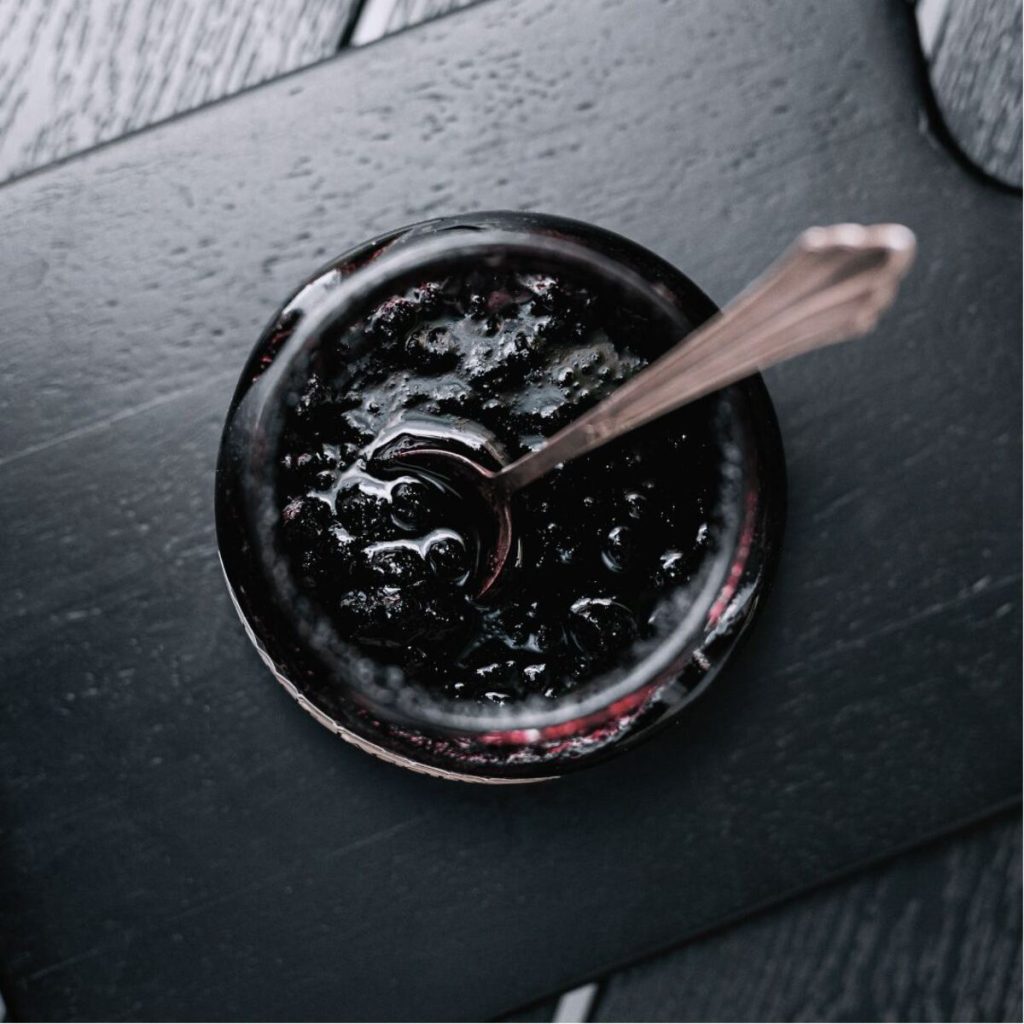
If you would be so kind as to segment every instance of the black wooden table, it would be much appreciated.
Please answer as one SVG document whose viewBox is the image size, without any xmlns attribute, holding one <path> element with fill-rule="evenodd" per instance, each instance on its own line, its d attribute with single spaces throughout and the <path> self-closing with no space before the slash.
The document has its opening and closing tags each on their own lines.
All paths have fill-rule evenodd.
<svg viewBox="0 0 1024 1024">
<path fill-rule="evenodd" d="M 19 1018 L 475 1019 L 507 1012 L 1019 802 L 1020 790 L 1020 197 L 971 175 L 922 129 L 923 82 L 907 6 L 893 3 L 763 5 L 731 0 L 652 5 L 640 19 L 625 0 L 578 12 L 538 0 L 502 0 L 369 47 L 0 189 L 2 383 L 0 665 L 6 717 L 0 754 L 0 987 Z M 543 209 L 592 220 L 636 238 L 677 263 L 719 300 L 731 295 L 807 223 L 901 219 L 918 231 L 921 259 L 898 307 L 869 342 L 811 357 L 770 373 L 792 478 L 789 529 L 778 584 L 748 645 L 686 720 L 631 756 L 551 785 L 497 791 L 408 776 L 346 748 L 297 711 L 268 679 L 240 632 L 219 576 L 212 530 L 212 465 L 232 379 L 263 322 L 289 287 L 330 254 L 380 230 L 433 213 L 496 207 Z"/>
</svg>

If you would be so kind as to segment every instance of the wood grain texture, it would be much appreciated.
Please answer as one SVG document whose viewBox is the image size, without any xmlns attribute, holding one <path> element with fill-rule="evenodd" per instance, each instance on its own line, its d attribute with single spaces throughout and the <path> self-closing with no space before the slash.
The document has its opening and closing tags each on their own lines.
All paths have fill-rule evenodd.
<svg viewBox="0 0 1024 1024">
<path fill-rule="evenodd" d="M 1019 813 L 898 858 L 846 882 L 839 883 L 607 979 L 591 1021 L 1019 1021 L 1021 1017 L 1021 830 Z"/>
<path fill-rule="evenodd" d="M 1020 790 L 1020 199 L 971 177 L 922 134 L 911 13 L 900 4 L 680 0 L 631 18 L 628 0 L 601 3 L 581 22 L 565 4 L 511 0 L 477 6 L 0 189 L 0 345 L 0 512 L 6 533 L 0 555 L 0 688 L 8 720 L 0 750 L 0 984 L 15 1016 L 34 1019 L 482 1019 L 563 989 L 1018 797 Z M 779 367 L 768 376 L 789 455 L 791 512 L 779 580 L 748 643 L 713 689 L 671 730 L 627 757 L 550 785 L 501 789 L 461 787 L 403 773 L 345 747 L 296 709 L 266 674 L 235 621 L 215 560 L 211 482 L 219 431 L 236 372 L 273 307 L 318 263 L 364 237 L 431 213 L 499 207 L 536 208 L 592 220 L 644 242 L 683 268 L 720 301 L 735 293 L 808 222 L 903 220 L 918 232 L 922 256 L 897 308 L 871 340 Z"/>
<path fill-rule="evenodd" d="M 360 7 L 358 19 L 349 40 L 350 45 L 357 46 L 366 44 L 387 35 L 415 26 L 424 22 L 459 10 L 482 0 L 366 0 Z"/>
<path fill-rule="evenodd" d="M 0 0 L 0 181 L 25 172 L 335 54 L 356 0 L 26 0 Z"/>
</svg>

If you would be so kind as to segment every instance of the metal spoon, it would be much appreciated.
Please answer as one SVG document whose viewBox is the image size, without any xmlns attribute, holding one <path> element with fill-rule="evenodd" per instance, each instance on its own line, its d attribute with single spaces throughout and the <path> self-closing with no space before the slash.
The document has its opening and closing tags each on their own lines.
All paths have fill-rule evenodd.
<svg viewBox="0 0 1024 1024">
<path fill-rule="evenodd" d="M 463 454 L 426 445 L 404 449 L 395 461 L 415 464 L 479 495 L 491 521 L 489 544 L 477 573 L 478 597 L 492 588 L 503 571 L 514 542 L 510 496 L 555 468 L 682 406 L 751 374 L 806 352 L 868 333 L 891 303 L 916 251 L 915 237 L 907 227 L 896 224 L 866 226 L 845 224 L 806 229 L 786 252 L 728 306 L 588 412 L 559 431 L 538 448 L 495 472 Z"/>
</svg>

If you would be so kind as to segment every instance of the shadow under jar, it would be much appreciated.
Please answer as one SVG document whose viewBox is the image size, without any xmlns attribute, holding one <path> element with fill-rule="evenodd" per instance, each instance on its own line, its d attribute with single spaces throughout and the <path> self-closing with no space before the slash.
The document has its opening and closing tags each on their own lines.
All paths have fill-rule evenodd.
<svg viewBox="0 0 1024 1024">
<path fill-rule="evenodd" d="M 262 335 L 245 367 L 228 413 L 217 469 L 217 532 L 224 574 L 246 630 L 275 676 L 318 721 L 366 751 L 407 768 L 465 781 L 514 782 L 549 778 L 623 750 L 675 715 L 711 681 L 749 623 L 774 566 L 783 523 L 785 480 L 781 441 L 769 397 L 759 376 L 739 382 L 557 469 L 515 496 L 516 557 L 492 592 L 476 599 L 471 581 L 482 543 L 471 502 L 438 480 L 410 474 L 382 456 L 412 440 L 453 446 L 495 466 L 519 456 L 591 407 L 715 312 L 715 306 L 686 276 L 635 243 L 588 225 L 543 214 L 485 213 L 433 220 L 391 232 L 349 251 L 317 273 L 287 301 Z"/>
</svg>

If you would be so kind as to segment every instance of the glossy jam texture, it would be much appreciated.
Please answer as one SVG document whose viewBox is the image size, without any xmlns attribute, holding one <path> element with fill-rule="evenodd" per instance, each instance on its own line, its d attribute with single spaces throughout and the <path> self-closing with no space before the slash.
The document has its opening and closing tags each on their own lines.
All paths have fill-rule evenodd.
<svg viewBox="0 0 1024 1024">
<path fill-rule="evenodd" d="M 715 502 L 721 456 L 713 428 L 714 400 L 699 403 L 555 471 L 517 496 L 514 515 L 522 558 L 486 600 L 474 600 L 471 580 L 479 543 L 471 504 L 434 481 L 383 468 L 374 454 L 396 429 L 450 435 L 454 443 L 480 427 L 508 459 L 540 443 L 643 367 L 666 343 L 649 320 L 613 299 L 552 276 L 487 272 L 423 284 L 380 304 L 366 320 L 325 340 L 292 397 L 283 432 L 278 486 L 282 543 L 298 580 L 345 638 L 383 663 L 399 665 L 409 681 L 437 694 L 489 704 L 509 704 L 533 695 L 553 700 L 635 655 L 635 647 L 669 629 L 666 597 L 688 581 L 716 544 Z"/>
</svg>

